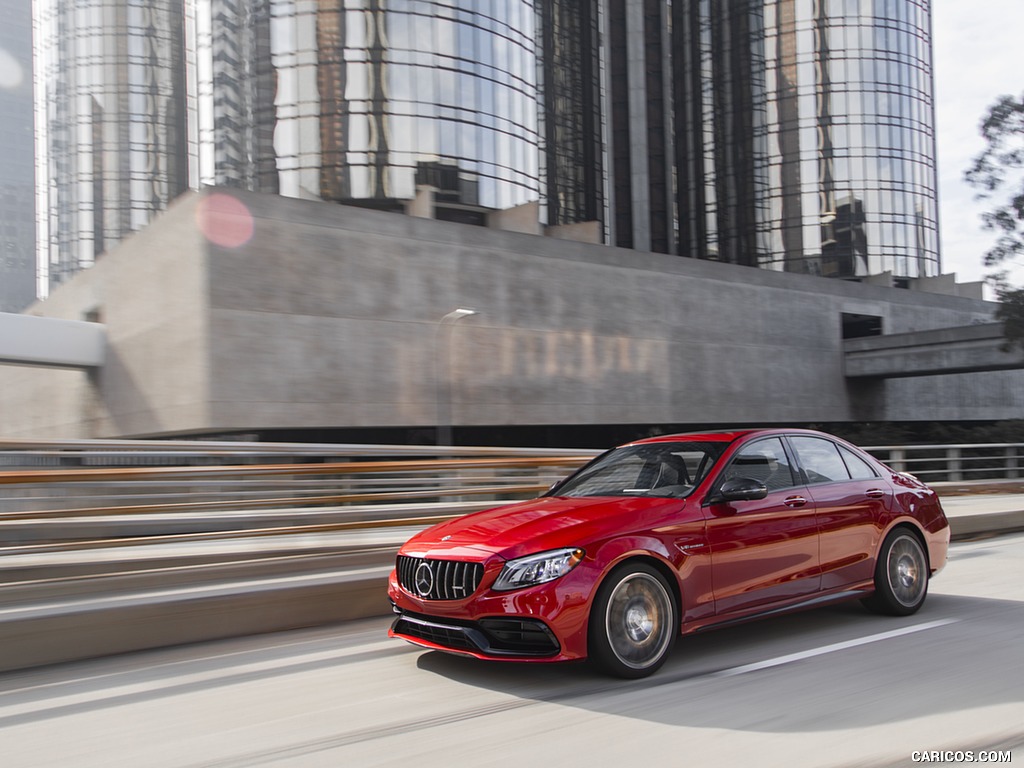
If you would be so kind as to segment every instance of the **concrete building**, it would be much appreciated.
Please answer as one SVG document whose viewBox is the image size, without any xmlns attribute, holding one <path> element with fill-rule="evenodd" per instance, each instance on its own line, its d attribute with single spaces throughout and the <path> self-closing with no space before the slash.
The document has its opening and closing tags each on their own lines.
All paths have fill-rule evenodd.
<svg viewBox="0 0 1024 768">
<path fill-rule="evenodd" d="M 361 429 L 379 438 L 428 441 L 438 420 L 439 394 L 450 390 L 449 410 L 458 436 L 489 433 L 511 426 L 543 431 L 555 445 L 595 425 L 671 425 L 1008 419 L 1024 413 L 1024 371 L 850 379 L 845 372 L 844 336 L 889 335 L 990 322 L 994 305 L 977 299 L 808 276 L 523 234 L 271 195 L 215 189 L 180 197 L 167 212 L 32 308 L 31 315 L 104 322 L 108 341 L 105 364 L 93 371 L 0 367 L 0 434 L 9 437 L 216 435 L 351 437 Z M 477 315 L 441 329 L 440 318 L 457 307 L 472 307 Z"/>
</svg>

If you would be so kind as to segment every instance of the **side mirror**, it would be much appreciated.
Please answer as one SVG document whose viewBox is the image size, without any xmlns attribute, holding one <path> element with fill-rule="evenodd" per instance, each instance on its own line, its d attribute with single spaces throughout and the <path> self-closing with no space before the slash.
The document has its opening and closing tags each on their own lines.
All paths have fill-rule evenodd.
<svg viewBox="0 0 1024 768">
<path fill-rule="evenodd" d="M 708 499 L 708 503 L 717 503 L 733 501 L 747 501 L 764 499 L 768 495 L 767 487 L 762 483 L 754 479 L 742 477 L 736 477 L 725 481 L 717 492 Z"/>
</svg>

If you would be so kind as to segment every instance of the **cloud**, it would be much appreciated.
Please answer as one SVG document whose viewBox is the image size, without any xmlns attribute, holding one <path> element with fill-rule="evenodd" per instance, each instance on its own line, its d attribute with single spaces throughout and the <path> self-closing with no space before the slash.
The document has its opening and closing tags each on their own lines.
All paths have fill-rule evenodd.
<svg viewBox="0 0 1024 768">
<path fill-rule="evenodd" d="M 994 242 L 994 234 L 982 228 L 980 214 L 988 205 L 975 200 L 975 191 L 962 178 L 973 158 L 985 148 L 977 127 L 988 108 L 1001 94 L 1020 95 L 1024 90 L 1024 77 L 1019 66 L 1020 29 L 1024 29 L 1024 3 L 1019 0 L 989 0 L 979 3 L 969 3 L 962 0 L 934 0 L 932 7 L 934 72 L 935 76 L 937 156 L 943 272 L 957 272 L 962 280 L 976 280 L 984 277 L 983 254 Z"/>
<path fill-rule="evenodd" d="M 17 88 L 24 81 L 24 72 L 22 67 L 19 63 L 7 50 L 0 48 L 0 88 L 9 89 Z"/>
</svg>

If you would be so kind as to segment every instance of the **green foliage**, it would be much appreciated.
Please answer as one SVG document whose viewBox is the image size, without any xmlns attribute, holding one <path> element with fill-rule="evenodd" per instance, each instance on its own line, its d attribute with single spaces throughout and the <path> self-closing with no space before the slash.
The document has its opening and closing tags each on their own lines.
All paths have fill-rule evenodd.
<svg viewBox="0 0 1024 768">
<path fill-rule="evenodd" d="M 1010 351 L 1014 346 L 1024 349 L 1024 289 L 1012 289 L 1004 283 L 1003 287 L 997 287 L 997 292 L 1000 303 L 996 313 L 996 319 L 1003 322 L 1006 342 L 1003 346 L 1003 351 Z"/>
<path fill-rule="evenodd" d="M 968 183 L 980 190 L 979 198 L 992 200 L 994 208 L 982 214 L 985 229 L 998 233 L 996 244 L 984 254 L 984 265 L 992 267 L 1006 264 L 1024 255 L 1024 94 L 1018 99 L 1004 95 L 991 107 L 981 124 L 981 133 L 987 145 L 964 176 Z M 1007 270 L 1003 270 L 990 277 L 1001 304 L 996 316 L 1004 325 L 1008 347 L 1017 346 L 1024 350 L 1024 289 L 1016 288 L 1009 283 Z"/>
</svg>

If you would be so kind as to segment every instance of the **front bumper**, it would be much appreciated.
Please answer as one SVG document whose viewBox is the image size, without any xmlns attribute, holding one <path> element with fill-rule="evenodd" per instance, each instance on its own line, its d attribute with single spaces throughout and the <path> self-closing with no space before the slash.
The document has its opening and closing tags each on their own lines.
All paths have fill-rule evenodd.
<svg viewBox="0 0 1024 768">
<path fill-rule="evenodd" d="M 560 661 L 584 658 L 587 654 L 587 623 L 591 587 L 597 578 L 584 563 L 560 579 L 513 592 L 492 592 L 490 587 L 501 568 L 501 560 L 488 565 L 479 589 L 464 598 L 441 600 L 423 599 L 406 591 L 399 585 L 397 573 L 393 571 L 389 580 L 388 593 L 397 615 L 388 636 L 401 638 L 422 647 L 493 660 Z"/>
<path fill-rule="evenodd" d="M 540 620 L 520 617 L 494 617 L 471 621 L 429 616 L 408 612 L 400 612 L 389 631 L 389 636 L 401 638 L 423 647 L 468 655 L 483 659 L 556 659 L 560 654 L 560 644 L 551 629 Z"/>
</svg>

